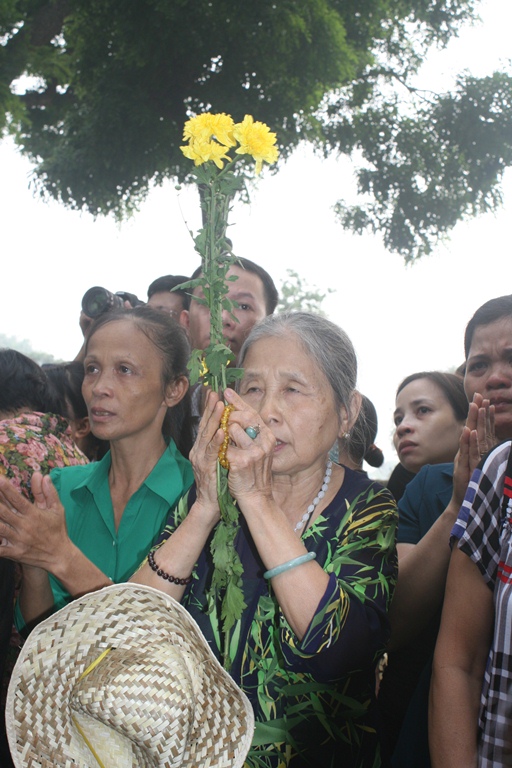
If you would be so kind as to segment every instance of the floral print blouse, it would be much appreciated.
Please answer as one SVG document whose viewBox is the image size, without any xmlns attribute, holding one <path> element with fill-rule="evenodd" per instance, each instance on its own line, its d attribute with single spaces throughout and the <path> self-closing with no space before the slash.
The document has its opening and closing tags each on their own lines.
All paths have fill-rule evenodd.
<svg viewBox="0 0 512 768">
<path fill-rule="evenodd" d="M 306 549 L 316 552 L 316 560 L 330 576 L 328 586 L 304 637 L 300 641 L 294 634 L 280 608 L 270 583 L 263 578 L 264 568 L 242 516 L 236 546 L 244 566 L 243 585 L 246 608 L 231 637 L 232 676 L 248 696 L 254 708 L 256 725 L 252 748 L 246 762 L 246 768 L 292 768 L 348 766 L 352 768 L 376 768 L 381 765 L 375 694 L 375 667 L 386 643 L 389 631 L 387 612 L 397 578 L 395 531 L 397 519 L 396 503 L 387 489 L 369 480 L 361 473 L 345 468 L 345 479 L 335 498 L 302 536 Z M 221 660 L 222 639 L 219 635 L 219 615 L 207 611 L 206 595 L 212 568 L 212 557 L 207 544 L 194 571 L 194 578 L 184 595 L 183 602 L 200 627 L 217 657 Z M 187 505 L 182 503 L 171 515 L 160 543 L 170 536 L 186 513 Z M 192 504 L 195 491 L 191 489 L 188 505 Z"/>
<path fill-rule="evenodd" d="M 29 412 L 12 419 L 0 421 L 0 473 L 10 478 L 14 486 L 31 500 L 31 477 L 33 472 L 37 471 L 48 474 L 52 468 L 80 464 L 85 464 L 89 461 L 72 440 L 68 422 L 62 417 L 49 413 Z"/>
</svg>

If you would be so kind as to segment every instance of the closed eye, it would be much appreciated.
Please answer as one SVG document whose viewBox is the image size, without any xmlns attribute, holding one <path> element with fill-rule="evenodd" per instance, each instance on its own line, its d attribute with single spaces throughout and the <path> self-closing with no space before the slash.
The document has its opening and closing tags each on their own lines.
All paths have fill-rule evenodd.
<svg viewBox="0 0 512 768">
<path fill-rule="evenodd" d="M 242 395 L 257 393 L 261 391 L 257 386 L 253 386 L 249 387 L 245 388 L 247 389 L 242 390 Z"/>
</svg>

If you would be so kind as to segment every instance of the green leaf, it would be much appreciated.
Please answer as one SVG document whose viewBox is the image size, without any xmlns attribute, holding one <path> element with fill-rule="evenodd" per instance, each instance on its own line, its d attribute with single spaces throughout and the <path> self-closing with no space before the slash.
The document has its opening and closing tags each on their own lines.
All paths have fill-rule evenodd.
<svg viewBox="0 0 512 768">
<path fill-rule="evenodd" d="M 244 371 L 242 368 L 233 368 L 229 367 L 226 371 L 226 383 L 229 384 L 235 382 L 243 377 Z"/>
<path fill-rule="evenodd" d="M 231 559 L 231 554 L 229 546 L 231 542 L 232 537 L 226 524 L 222 522 L 220 522 L 217 527 L 213 539 L 211 548 L 214 565 L 217 568 L 221 571 L 227 572 Z"/>
<path fill-rule="evenodd" d="M 242 614 L 244 609 L 247 607 L 244 598 L 242 589 L 238 579 L 235 581 L 228 581 L 225 597 L 222 604 L 221 618 L 223 619 L 225 633 L 228 633 Z"/>
<path fill-rule="evenodd" d="M 193 350 L 187 366 L 190 376 L 190 382 L 192 385 L 196 383 L 200 380 L 201 376 L 201 372 L 203 367 L 203 359 L 201 350 Z"/>
</svg>

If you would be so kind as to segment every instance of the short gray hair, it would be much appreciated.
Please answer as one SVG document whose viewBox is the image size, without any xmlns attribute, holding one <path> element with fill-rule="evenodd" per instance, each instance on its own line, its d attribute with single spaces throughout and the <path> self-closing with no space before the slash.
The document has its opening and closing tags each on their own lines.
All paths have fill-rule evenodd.
<svg viewBox="0 0 512 768">
<path fill-rule="evenodd" d="M 239 365 L 243 366 L 244 359 L 253 344 L 267 337 L 282 337 L 293 334 L 308 356 L 325 376 L 331 386 L 337 408 L 345 407 L 350 420 L 354 417 L 352 400 L 357 380 L 357 360 L 354 348 L 347 334 L 338 326 L 329 320 L 319 315 L 303 312 L 285 312 L 269 316 L 252 328 L 240 351 Z"/>
</svg>

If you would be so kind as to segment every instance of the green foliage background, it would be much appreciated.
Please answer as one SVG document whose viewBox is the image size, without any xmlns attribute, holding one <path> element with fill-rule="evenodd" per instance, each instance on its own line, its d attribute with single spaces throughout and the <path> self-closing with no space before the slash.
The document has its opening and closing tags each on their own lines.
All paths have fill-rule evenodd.
<svg viewBox="0 0 512 768">
<path fill-rule="evenodd" d="M 381 233 L 387 247 L 410 260 L 427 253 L 458 221 L 500 204 L 500 184 L 504 169 L 512 164 L 512 75 L 507 71 L 479 79 L 462 72 L 453 93 L 425 93 L 413 89 L 413 78 L 431 45 L 444 45 L 477 13 L 478 0 L 260 0 L 254 4 L 229 0 L 136 0 L 0 0 L 0 130 L 11 132 L 34 164 L 34 185 L 43 196 L 55 198 L 70 208 L 124 217 L 141 204 L 151 185 L 169 178 L 188 180 L 190 169 L 179 149 L 185 118 L 206 110 L 230 113 L 238 121 L 246 112 L 267 123 L 278 135 L 282 163 L 301 141 L 311 142 L 320 153 L 342 153 L 359 157 L 358 183 L 363 202 L 354 207 L 340 201 L 337 211 L 342 225 L 357 232 L 367 229 Z"/>
</svg>

